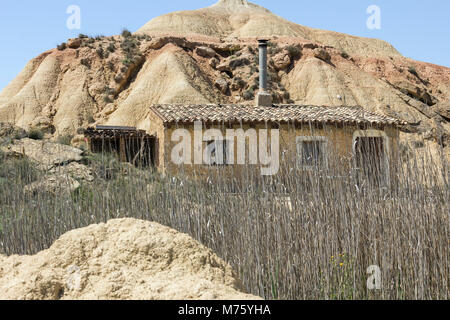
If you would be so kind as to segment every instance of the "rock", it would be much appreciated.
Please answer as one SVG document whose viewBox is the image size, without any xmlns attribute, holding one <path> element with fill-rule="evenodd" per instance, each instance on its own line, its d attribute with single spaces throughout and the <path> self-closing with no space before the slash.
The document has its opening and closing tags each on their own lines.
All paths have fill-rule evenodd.
<svg viewBox="0 0 450 320">
<path fill-rule="evenodd" d="M 111 114 L 117 109 L 115 105 L 111 103 L 112 104 L 107 104 L 104 109 L 103 109 L 101 113 L 105 116 L 109 116 Z"/>
<path fill-rule="evenodd" d="M 26 156 L 34 162 L 38 164 L 39 169 L 44 170 L 49 170 L 55 166 L 81 160 L 83 151 L 70 146 L 40 140 L 38 141 L 27 138 L 15 141 L 10 146 L 2 147 L 2 151 Z"/>
<path fill-rule="evenodd" d="M 216 53 L 214 50 L 208 47 L 202 46 L 203 47 L 198 47 L 195 49 L 195 53 L 200 56 L 206 58 L 211 58 L 215 57 Z"/>
<path fill-rule="evenodd" d="M 429 106 L 435 105 L 438 101 L 435 97 L 428 93 L 426 88 L 422 88 L 408 81 L 398 81 L 392 83 L 395 87 L 403 93 L 409 96 L 411 96 L 420 101 L 428 105 Z"/>
<path fill-rule="evenodd" d="M 215 85 L 223 94 L 227 94 L 227 93 L 229 89 L 229 85 L 227 81 L 223 78 L 219 78 L 215 81 Z"/>
<path fill-rule="evenodd" d="M 72 49 L 76 49 L 80 47 L 82 42 L 81 39 L 77 38 L 73 39 L 69 39 L 67 43 L 67 46 Z"/>
<path fill-rule="evenodd" d="M 158 50 L 167 44 L 167 43 L 165 40 L 165 38 L 159 37 L 157 38 L 155 38 L 150 41 L 146 48 L 148 49 L 157 50 Z"/>
<path fill-rule="evenodd" d="M 276 70 L 283 70 L 287 68 L 291 63 L 291 59 L 289 54 L 287 50 L 286 52 L 285 50 L 273 56 L 273 60 L 274 66 Z"/>
<path fill-rule="evenodd" d="M 235 78 L 234 78 L 232 83 L 231 88 L 233 91 L 237 91 L 238 90 L 243 89 L 247 86 L 247 82 L 242 79 L 243 78 L 237 77 Z"/>
<path fill-rule="evenodd" d="M 62 175 L 67 175 L 79 181 L 83 181 L 90 182 L 94 181 L 94 177 L 93 177 L 91 169 L 85 165 L 76 162 L 72 162 L 67 165 L 63 166 L 55 167 L 50 170 L 49 173 L 53 174 Z"/>
<path fill-rule="evenodd" d="M 217 58 L 213 58 L 211 59 L 210 60 L 209 64 L 213 69 L 217 69 L 216 68 L 219 63 L 219 60 Z"/>
<path fill-rule="evenodd" d="M 7 137 L 16 138 L 20 139 L 26 137 L 27 134 L 25 130 L 23 129 L 8 123 L 1 123 L 0 121 L 0 138 Z"/>
<path fill-rule="evenodd" d="M 153 222 L 131 219 L 115 219 L 108 222 L 70 231 L 63 235 L 48 249 L 31 256 L 0 256 L 0 299 L 5 300 L 147 300 L 260 300 L 261 298 L 244 293 L 244 288 L 235 271 L 212 251 L 187 235 Z"/>
<path fill-rule="evenodd" d="M 68 193 L 72 192 L 76 190 L 80 187 L 80 183 L 66 174 L 53 174 L 47 176 L 41 180 L 32 183 L 24 187 L 24 192 L 33 194 L 45 192 L 55 194 Z"/>
<path fill-rule="evenodd" d="M 449 101 L 440 103 L 435 106 L 434 108 L 435 112 L 444 118 L 448 121 L 450 121 L 450 99 Z"/>
<path fill-rule="evenodd" d="M 315 49 L 314 50 L 314 57 L 315 57 L 322 60 L 326 62 L 329 62 L 331 58 L 331 56 L 325 49 L 321 48 L 317 48 Z"/>
<path fill-rule="evenodd" d="M 232 71 L 230 65 L 225 62 L 220 64 L 215 68 L 219 71 L 222 72 L 230 72 Z"/>
<path fill-rule="evenodd" d="M 246 57 L 238 57 L 240 58 L 236 58 L 229 61 L 229 67 L 233 69 L 234 69 L 241 66 L 250 64 L 250 60 Z"/>
<path fill-rule="evenodd" d="M 33 128 L 37 128 L 43 131 L 47 132 L 51 132 L 53 129 L 52 122 L 50 118 L 45 116 L 39 116 L 33 120 L 30 124 L 31 127 Z"/>
</svg>

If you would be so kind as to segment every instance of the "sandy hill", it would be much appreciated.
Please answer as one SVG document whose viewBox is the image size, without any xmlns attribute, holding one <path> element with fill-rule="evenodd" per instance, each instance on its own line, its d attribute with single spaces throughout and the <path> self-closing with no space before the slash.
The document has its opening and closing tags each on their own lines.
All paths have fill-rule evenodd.
<svg viewBox="0 0 450 320">
<path fill-rule="evenodd" d="M 287 21 L 258 6 L 243 0 L 222 0 L 213 6 L 200 10 L 176 12 L 153 19 L 134 34 L 92 38 L 81 36 L 44 53 L 29 62 L 23 70 L 0 94 L 0 122 L 9 122 L 24 128 L 37 127 L 55 135 L 75 135 L 78 129 L 93 123 L 136 126 L 143 129 L 148 128 L 148 106 L 157 103 L 251 103 L 258 86 L 257 49 L 256 36 L 270 36 L 271 42 L 269 50 L 270 87 L 276 102 L 321 105 L 360 105 L 369 110 L 383 113 L 406 120 L 405 132 L 420 134 L 431 141 L 448 145 L 450 92 L 450 69 L 444 67 L 405 58 L 386 42 L 307 28 Z M 417 139 L 412 135 L 404 135 L 409 139 Z"/>
<path fill-rule="evenodd" d="M 360 38 L 340 33 L 313 29 L 290 22 L 274 14 L 262 7 L 244 0 L 221 0 L 217 3 L 207 8 L 197 10 L 176 12 L 158 17 L 150 21 L 136 32 L 152 35 L 156 35 L 169 33 L 178 35 L 193 34 L 213 37 L 236 38 L 272 37 L 278 36 L 302 38 L 315 42 L 319 42 L 346 51 L 351 54 L 400 56 L 397 50 L 387 43 L 381 40 Z"/>
<path fill-rule="evenodd" d="M 14 256 L 8 257 L 0 256 L 0 299 L 23 299 L 40 300 L 44 299 L 83 300 L 112 299 L 129 300 L 196 300 L 201 299 L 248 300 L 261 299 L 242 292 L 242 286 L 230 266 L 201 244 L 186 235 L 159 224 L 132 219 L 116 219 L 105 224 L 93 225 L 66 233 L 48 249 L 33 256 Z"/>
</svg>

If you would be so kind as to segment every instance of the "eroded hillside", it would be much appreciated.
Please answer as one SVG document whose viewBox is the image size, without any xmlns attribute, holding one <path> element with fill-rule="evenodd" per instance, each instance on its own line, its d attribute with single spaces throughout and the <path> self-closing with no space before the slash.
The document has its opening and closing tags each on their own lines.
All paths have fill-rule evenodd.
<svg viewBox="0 0 450 320">
<path fill-rule="evenodd" d="M 360 105 L 367 109 L 400 118 L 408 123 L 403 132 L 421 134 L 427 139 L 447 146 L 449 129 L 450 69 L 402 57 L 396 50 L 381 41 L 359 38 L 330 32 L 314 30 L 288 22 L 264 9 L 242 0 L 224 0 L 211 7 L 194 11 L 175 13 L 152 20 L 135 34 L 125 32 L 119 36 L 93 38 L 81 36 L 44 53 L 29 62 L 22 72 L 0 93 L 0 122 L 9 122 L 25 128 L 38 127 L 53 135 L 75 135 L 78 130 L 94 123 L 136 126 L 145 130 L 149 124 L 147 117 L 149 105 L 160 103 L 252 103 L 258 84 L 257 36 L 270 35 L 269 59 L 269 84 L 275 102 L 321 105 Z M 257 25 L 258 16 L 268 22 Z M 183 26 L 184 36 L 176 35 Z M 208 27 L 215 20 L 215 30 Z M 170 35 L 156 35 L 158 30 Z"/>
</svg>

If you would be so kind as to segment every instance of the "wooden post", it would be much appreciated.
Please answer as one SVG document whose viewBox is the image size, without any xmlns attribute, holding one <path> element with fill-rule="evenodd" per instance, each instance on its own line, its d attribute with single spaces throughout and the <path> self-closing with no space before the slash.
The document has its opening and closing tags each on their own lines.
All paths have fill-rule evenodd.
<svg viewBox="0 0 450 320">
<path fill-rule="evenodd" d="M 123 136 L 121 136 L 120 139 L 120 153 L 120 161 L 122 162 L 126 162 L 127 160 L 126 153 L 126 149 L 125 140 Z"/>
</svg>

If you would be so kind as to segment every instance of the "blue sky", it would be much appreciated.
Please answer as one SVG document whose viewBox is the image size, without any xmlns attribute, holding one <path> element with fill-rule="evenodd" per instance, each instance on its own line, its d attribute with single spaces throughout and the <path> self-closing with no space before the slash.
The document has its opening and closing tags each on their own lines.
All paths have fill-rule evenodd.
<svg viewBox="0 0 450 320">
<path fill-rule="evenodd" d="M 134 0 L 42 0 L 38 1 L 22 0 L 0 0 L 0 7 L 0 90 L 4 88 L 22 69 L 30 59 L 66 40 L 81 33 L 92 35 L 111 35 L 120 33 L 124 27 L 134 31 L 151 19 L 160 15 L 174 11 L 202 8 L 214 4 L 217 0 L 170 0 L 166 1 Z M 382 39 L 391 43 L 405 56 L 420 60 L 450 67 L 450 1 L 444 0 L 411 1 L 405 0 L 346 0 L 342 1 L 330 0 L 313 1 L 299 0 L 254 0 L 254 2 L 291 21 L 307 26 L 346 33 L 359 36 Z M 81 10 L 81 30 L 69 30 L 65 24 L 70 15 L 65 12 L 70 5 L 78 5 Z M 369 16 L 366 11 L 370 5 L 377 5 L 381 10 L 381 30 L 369 30 L 365 24 Z"/>
</svg>

